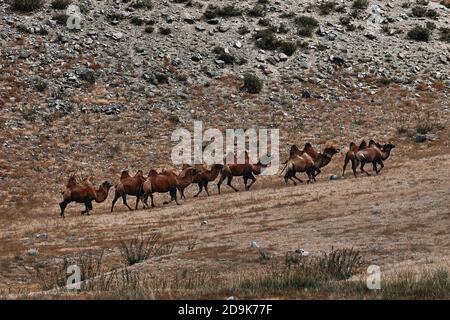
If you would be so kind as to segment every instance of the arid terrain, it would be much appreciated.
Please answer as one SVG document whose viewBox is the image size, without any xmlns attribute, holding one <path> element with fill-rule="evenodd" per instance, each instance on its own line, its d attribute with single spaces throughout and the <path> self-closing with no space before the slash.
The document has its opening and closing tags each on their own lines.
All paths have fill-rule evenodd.
<svg viewBox="0 0 450 320">
<path fill-rule="evenodd" d="M 450 263 L 450 8 L 448 1 L 260 1 L 149 1 L 42 1 L 30 10 L 15 6 L 16 0 L 0 1 L 0 298 L 9 298 L 337 298 L 399 298 L 448 299 Z M 105 203 L 95 203 L 91 216 L 82 216 L 83 205 L 70 203 L 64 220 L 59 217 L 59 203 L 69 176 L 92 177 L 96 186 L 107 179 L 116 186 L 121 172 L 168 168 L 181 170 L 171 162 L 172 132 L 179 127 L 193 131 L 193 121 L 202 121 L 204 129 L 280 129 L 280 159 L 286 159 L 292 144 L 302 146 L 308 141 L 321 150 L 332 144 L 340 149 L 315 183 L 285 186 L 281 175 L 260 177 L 250 191 L 236 193 L 224 185 L 220 196 L 214 183 L 210 184 L 211 195 L 193 198 L 198 186 L 190 186 L 180 206 L 163 204 L 169 195 L 157 195 L 155 209 L 130 211 L 118 200 L 114 213 L 110 213 L 114 187 Z M 343 158 L 350 142 L 359 143 L 362 139 L 397 145 L 379 176 L 352 176 L 350 165 L 342 179 Z M 83 279 L 99 280 L 77 293 L 54 289 L 65 285 L 66 266 L 74 263 L 84 267 Z M 332 251 L 352 248 L 359 258 L 345 275 L 330 270 Z M 368 290 L 365 283 L 367 266 L 379 265 L 382 273 L 382 290 Z M 67 4 L 79 5 L 83 18 L 79 29 L 67 28 Z M 149 255 L 128 262 L 127 247 L 142 243 L 151 246 Z M 243 191 L 242 178 L 233 181 Z M 256 77 L 249 83 L 245 82 L 248 75 Z M 338 251 L 345 261 L 346 251 Z M 303 257 L 300 248 L 310 253 Z"/>
</svg>

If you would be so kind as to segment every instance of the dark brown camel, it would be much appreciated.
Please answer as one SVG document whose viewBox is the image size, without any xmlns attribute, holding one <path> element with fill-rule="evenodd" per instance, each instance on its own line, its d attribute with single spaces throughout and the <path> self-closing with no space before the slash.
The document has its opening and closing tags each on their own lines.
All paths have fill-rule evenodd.
<svg viewBox="0 0 450 320">
<path fill-rule="evenodd" d="M 313 174 L 313 180 L 316 181 L 316 176 L 321 173 L 321 172 L 320 168 L 324 167 L 329 164 L 332 158 L 335 154 L 339 152 L 339 149 L 336 148 L 332 146 L 328 147 L 325 148 L 323 152 L 317 152 L 310 143 L 306 143 L 304 147 L 303 152 L 307 153 L 313 159 L 315 168 Z"/>
<path fill-rule="evenodd" d="M 367 146 L 365 140 L 362 140 L 359 146 L 358 146 L 353 142 L 350 143 L 349 149 L 346 154 L 345 157 L 342 176 L 344 176 L 347 165 L 350 160 L 352 164 L 352 170 L 356 178 L 356 173 L 357 161 L 355 157 L 356 153 L 361 150 L 365 149 Z"/>
<path fill-rule="evenodd" d="M 64 218 L 65 217 L 64 213 L 65 209 L 70 202 L 85 203 L 85 210 L 81 212 L 82 214 L 87 213 L 89 216 L 89 212 L 93 209 L 92 205 L 92 201 L 99 203 L 104 202 L 107 198 L 109 190 L 112 186 L 110 182 L 106 181 L 101 184 L 97 190 L 94 187 L 88 179 L 85 179 L 82 183 L 77 182 L 75 177 L 71 176 L 66 186 L 66 190 L 62 192 L 63 196 L 63 201 L 59 204 L 61 211 L 60 215 Z"/>
<path fill-rule="evenodd" d="M 126 170 L 121 173 L 120 181 L 115 187 L 115 195 L 114 199 L 112 203 L 111 211 L 112 213 L 116 202 L 118 198 L 122 197 L 123 203 L 129 210 L 133 209 L 127 204 L 126 197 L 128 195 L 132 196 L 136 196 L 136 201 L 135 210 L 137 210 L 139 201 L 143 193 L 142 189 L 145 178 L 142 170 L 138 170 L 136 174 L 132 177 L 130 176 L 128 171 Z"/>
<path fill-rule="evenodd" d="M 384 144 L 381 148 L 381 145 L 371 140 L 368 147 L 355 153 L 355 157 L 357 161 L 357 166 L 360 162 L 361 166 L 360 167 L 361 172 L 365 173 L 369 176 L 371 175 L 363 169 L 366 163 L 373 163 L 373 169 L 378 175 L 384 167 L 383 161 L 388 159 L 390 155 L 391 150 L 396 146 L 390 143 Z M 380 169 L 377 168 L 377 164 L 381 165 Z"/>
<path fill-rule="evenodd" d="M 285 183 L 287 184 L 289 179 L 296 185 L 295 179 L 302 183 L 304 182 L 296 176 L 296 173 L 306 172 L 308 176 L 308 183 L 312 181 L 315 170 L 314 162 L 312 158 L 309 154 L 305 152 L 300 155 L 294 152 L 291 155 L 285 166 L 286 172 L 284 176 Z"/>
<path fill-rule="evenodd" d="M 171 201 L 175 201 L 178 206 L 179 204 L 177 198 L 177 185 L 178 187 L 177 176 L 173 172 L 169 171 L 164 171 L 158 174 L 156 170 L 152 169 L 149 173 L 147 178 L 143 185 L 143 192 L 142 199 L 145 206 L 149 208 L 147 200 L 150 195 L 151 201 L 151 206 L 155 208 L 153 196 L 153 193 L 164 193 L 169 192 L 171 197 Z"/>
<path fill-rule="evenodd" d="M 182 199 L 186 199 L 185 195 L 184 194 L 184 189 L 186 188 L 193 183 L 198 174 L 202 172 L 201 171 L 194 167 L 185 167 L 177 176 L 175 173 L 171 172 L 176 177 L 177 181 L 177 188 L 180 193 L 181 200 Z"/>
<path fill-rule="evenodd" d="M 223 181 L 227 178 L 227 185 L 237 192 L 240 190 L 231 185 L 232 178 L 242 176 L 244 181 L 245 190 L 248 191 L 251 187 L 256 181 L 255 175 L 259 175 L 263 168 L 267 167 L 267 165 L 263 164 L 259 161 L 255 164 L 250 163 L 249 157 L 247 152 L 245 150 L 245 163 L 243 164 L 236 163 L 236 156 L 233 164 L 228 164 L 223 166 L 219 180 L 217 184 L 219 195 L 220 193 L 220 187 Z M 249 179 L 253 181 L 248 185 L 247 184 Z"/>
<path fill-rule="evenodd" d="M 192 183 L 196 183 L 198 185 L 199 189 L 197 193 L 197 194 L 193 196 L 196 197 L 202 192 L 204 188 L 208 196 L 210 195 L 208 189 L 208 184 L 216 179 L 219 175 L 224 165 L 220 164 L 213 164 L 210 169 L 203 165 L 195 165 L 195 167 L 200 171 L 195 176 Z M 189 167 L 189 165 L 183 165 L 183 168 Z"/>
</svg>

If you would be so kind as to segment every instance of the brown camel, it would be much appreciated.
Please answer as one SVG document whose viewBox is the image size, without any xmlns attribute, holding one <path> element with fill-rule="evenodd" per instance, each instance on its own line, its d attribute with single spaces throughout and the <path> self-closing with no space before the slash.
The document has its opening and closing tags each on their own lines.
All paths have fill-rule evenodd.
<svg viewBox="0 0 450 320">
<path fill-rule="evenodd" d="M 310 143 L 306 143 L 303 150 L 306 153 L 313 159 L 315 168 L 313 174 L 313 180 L 316 181 L 316 176 L 321 173 L 321 172 L 320 168 L 324 167 L 329 164 L 332 158 L 335 154 L 339 152 L 339 149 L 336 148 L 332 146 L 328 147 L 325 148 L 323 152 L 317 152 Z"/>
<path fill-rule="evenodd" d="M 345 157 L 342 176 L 344 176 L 347 165 L 350 160 L 352 164 L 352 170 L 356 178 L 356 160 L 355 156 L 357 152 L 366 148 L 367 146 L 365 140 L 362 140 L 359 146 L 358 146 L 353 142 L 350 143 L 349 149 L 346 154 Z"/>
<path fill-rule="evenodd" d="M 97 190 L 93 186 L 89 179 L 86 179 L 80 183 L 76 181 L 76 177 L 71 176 L 66 186 L 66 190 L 62 192 L 63 196 L 63 201 L 59 205 L 61 209 L 61 217 L 65 217 L 64 213 L 65 209 L 70 202 L 85 203 L 85 210 L 81 212 L 82 214 L 87 213 L 89 216 L 89 212 L 93 209 L 92 205 L 92 201 L 99 203 L 105 201 L 108 195 L 109 190 L 112 186 L 110 182 L 106 181 L 101 184 Z"/>
<path fill-rule="evenodd" d="M 155 208 L 153 196 L 153 193 L 164 193 L 169 192 L 171 197 L 171 201 L 175 201 L 178 206 L 179 204 L 177 198 L 177 188 L 178 184 L 177 177 L 173 172 L 169 171 L 163 171 L 162 173 L 158 173 L 153 169 L 149 172 L 148 176 L 143 185 L 143 189 L 142 200 L 146 208 L 149 208 L 147 200 L 150 195 L 151 201 L 151 206 Z"/>
<path fill-rule="evenodd" d="M 136 174 L 132 177 L 130 176 L 127 170 L 121 172 L 120 182 L 115 186 L 115 195 L 114 199 L 112 203 L 111 211 L 112 213 L 116 202 L 118 198 L 122 197 L 123 203 L 129 210 L 133 209 L 127 204 L 126 197 L 128 195 L 132 196 L 136 196 L 136 201 L 135 210 L 137 210 L 139 201 L 143 193 L 142 188 L 145 178 L 142 170 L 138 170 Z"/>
<path fill-rule="evenodd" d="M 366 163 L 373 163 L 373 170 L 378 174 L 382 170 L 384 166 L 383 161 L 388 159 L 390 155 L 391 150 L 396 146 L 388 142 L 382 146 L 372 140 L 369 144 L 369 147 L 362 150 L 356 152 L 355 157 L 357 161 L 357 166 L 360 162 L 361 165 L 360 170 L 370 176 L 370 174 L 363 169 Z M 377 169 L 377 164 L 381 165 L 380 169 Z"/>
<path fill-rule="evenodd" d="M 245 190 L 248 191 L 250 188 L 256 181 L 255 175 L 259 175 L 263 168 L 267 167 L 267 165 L 263 164 L 259 161 L 255 164 L 250 163 L 249 157 L 247 152 L 245 151 L 245 164 L 238 164 L 235 157 L 233 164 L 224 165 L 221 171 L 220 179 L 217 184 L 219 195 L 220 193 L 220 187 L 223 181 L 227 178 L 227 185 L 237 192 L 240 191 L 232 185 L 231 182 L 234 177 L 242 176 L 244 181 Z M 247 184 L 249 179 L 253 181 L 248 185 Z"/>
<path fill-rule="evenodd" d="M 210 195 L 208 189 L 208 184 L 216 179 L 224 166 L 221 164 L 213 164 L 209 170 L 205 165 L 197 164 L 198 165 L 193 166 L 199 170 L 199 171 L 195 176 L 192 182 L 197 184 L 199 189 L 197 193 L 194 197 L 198 197 L 198 195 L 202 192 L 204 188 L 208 196 Z M 183 165 L 183 168 L 189 167 L 191 165 Z"/>
<path fill-rule="evenodd" d="M 202 171 L 194 167 L 186 167 L 177 175 L 174 172 L 165 170 L 162 172 L 167 172 L 171 173 L 176 177 L 177 181 L 177 188 L 180 193 L 181 200 L 182 199 L 186 199 L 185 195 L 184 194 L 184 189 L 188 187 L 189 185 L 193 183 L 198 174 Z"/>
<path fill-rule="evenodd" d="M 286 164 L 286 172 L 284 176 L 285 183 L 287 184 L 289 179 L 296 185 L 295 179 L 302 183 L 304 182 L 296 176 L 296 173 L 306 172 L 308 176 L 308 183 L 312 181 L 314 173 L 316 168 L 314 162 L 312 158 L 308 153 L 304 152 L 301 156 L 293 152 Z"/>
</svg>

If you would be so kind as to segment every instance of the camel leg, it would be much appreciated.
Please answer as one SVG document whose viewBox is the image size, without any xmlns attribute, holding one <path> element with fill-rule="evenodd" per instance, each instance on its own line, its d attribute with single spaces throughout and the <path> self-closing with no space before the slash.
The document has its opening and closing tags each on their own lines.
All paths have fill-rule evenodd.
<svg viewBox="0 0 450 320">
<path fill-rule="evenodd" d="M 169 191 L 171 197 L 171 201 L 174 201 L 175 199 L 176 204 L 179 205 L 179 203 L 177 199 L 177 189 L 175 188 L 171 189 Z"/>
<path fill-rule="evenodd" d="M 245 190 L 248 191 L 247 184 L 249 177 L 248 177 L 244 175 L 243 178 Z"/>
<path fill-rule="evenodd" d="M 321 173 L 321 170 L 319 168 L 315 168 L 315 170 L 313 172 L 313 179 L 316 183 L 316 176 Z"/>
<path fill-rule="evenodd" d="M 126 194 L 122 195 L 123 204 L 128 207 L 129 210 L 132 211 L 132 209 L 127 203 L 126 199 L 126 195 L 124 195 Z"/>
<path fill-rule="evenodd" d="M 186 198 L 184 194 L 184 188 L 179 188 L 178 190 L 180 194 L 180 198 L 185 200 Z"/>
<path fill-rule="evenodd" d="M 351 160 L 352 162 L 352 170 L 355 178 L 357 177 L 356 172 L 357 166 L 358 168 L 359 163 L 357 159 L 353 159 Z"/>
<path fill-rule="evenodd" d="M 92 201 L 89 200 L 85 202 L 85 209 L 86 207 L 85 211 L 82 212 L 82 214 L 87 213 L 85 214 L 90 215 L 90 213 L 88 212 L 92 211 L 93 207 L 92 206 Z"/>
<path fill-rule="evenodd" d="M 155 207 L 153 194 L 150 194 L 151 202 L 151 207 L 155 208 L 153 207 Z"/>
<path fill-rule="evenodd" d="M 139 209 L 138 208 L 138 205 L 140 198 L 139 196 L 136 196 L 136 201 L 135 210 Z"/>
<path fill-rule="evenodd" d="M 366 163 L 365 161 L 361 161 L 361 166 L 360 168 L 361 172 L 365 173 L 366 175 L 371 176 L 371 174 L 370 174 L 364 170 L 364 167 Z"/>
<path fill-rule="evenodd" d="M 297 177 L 295 173 L 292 178 L 296 179 L 298 181 L 301 183 L 305 182 L 304 181 Z"/>
<path fill-rule="evenodd" d="M 256 179 L 252 173 L 249 177 L 249 179 L 253 180 L 252 181 L 246 188 L 247 191 L 250 190 L 251 186 L 256 182 Z"/>
<path fill-rule="evenodd" d="M 141 201 L 142 201 L 144 205 L 144 209 L 149 209 L 149 206 L 147 200 L 148 202 L 148 195 L 144 194 L 143 196 L 142 194 Z"/>
<path fill-rule="evenodd" d="M 377 174 L 378 174 L 377 165 L 376 161 L 372 162 L 373 167 L 373 171 Z"/>
<path fill-rule="evenodd" d="M 204 184 L 204 187 L 208 197 L 209 196 L 210 196 L 208 189 L 208 183 L 209 183 L 207 180 Z"/>
<path fill-rule="evenodd" d="M 203 186 L 201 182 L 199 183 L 198 184 L 199 190 L 195 196 L 194 194 L 194 197 L 198 197 L 198 195 L 202 192 L 203 188 Z"/>
<path fill-rule="evenodd" d="M 233 178 L 233 176 L 229 176 L 227 181 L 227 185 L 231 187 L 235 192 L 238 192 L 239 190 L 233 186 L 232 186 L 231 182 Z"/>
<path fill-rule="evenodd" d="M 381 167 L 380 168 L 377 172 L 378 175 L 383 168 L 384 168 L 384 164 L 382 160 L 381 159 L 377 161 L 378 163 L 378 165 L 379 163 Z"/>
<path fill-rule="evenodd" d="M 118 200 L 119 197 L 120 199 L 120 195 L 116 192 L 115 196 L 112 202 L 111 212 L 113 212 L 113 209 L 117 200 Z"/>
<path fill-rule="evenodd" d="M 65 218 L 64 212 L 69 202 L 66 202 L 64 201 L 59 204 L 61 211 L 60 216 L 63 218 Z"/>
<path fill-rule="evenodd" d="M 345 171 L 349 161 L 350 161 L 350 159 L 346 154 L 345 158 L 344 163 L 342 176 L 346 175 L 345 174 Z"/>
<path fill-rule="evenodd" d="M 221 185 L 225 179 L 226 178 L 225 175 L 221 174 L 221 175 L 217 184 L 218 190 L 219 195 L 221 193 L 220 188 Z"/>
</svg>

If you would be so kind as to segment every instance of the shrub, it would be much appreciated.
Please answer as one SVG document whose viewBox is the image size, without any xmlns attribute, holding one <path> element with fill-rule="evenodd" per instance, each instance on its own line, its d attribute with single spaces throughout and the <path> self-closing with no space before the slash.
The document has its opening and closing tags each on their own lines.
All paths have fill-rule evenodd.
<svg viewBox="0 0 450 320">
<path fill-rule="evenodd" d="M 65 9 L 70 5 L 72 1 L 70 0 L 53 0 L 51 3 L 52 8 L 57 10 L 61 10 Z"/>
<path fill-rule="evenodd" d="M 244 79 L 244 84 L 242 89 L 249 93 L 260 93 L 263 88 L 263 81 L 256 76 L 257 75 L 249 74 L 245 74 Z"/>
<path fill-rule="evenodd" d="M 60 13 L 53 15 L 52 19 L 56 21 L 57 23 L 61 25 L 65 25 L 67 22 L 68 18 L 69 18 L 67 14 L 63 13 Z"/>
<path fill-rule="evenodd" d="M 324 1 L 326 2 L 321 2 L 318 7 L 321 15 L 327 15 L 329 14 L 336 9 L 337 5 L 338 4 L 334 1 Z"/>
<path fill-rule="evenodd" d="M 153 234 L 149 237 L 145 238 L 141 233 L 139 235 L 131 239 L 128 243 L 120 239 L 120 247 L 119 247 L 122 258 L 125 263 L 130 266 L 137 263 L 144 261 L 154 256 L 159 256 L 172 253 L 173 246 L 161 242 L 161 238 L 159 234 Z"/>
<path fill-rule="evenodd" d="M 257 47 L 266 50 L 273 50 L 277 49 L 280 44 L 280 42 L 277 38 L 274 33 L 271 29 L 265 29 L 263 30 L 257 31 L 254 37 L 256 40 L 257 38 L 256 43 Z"/>
<path fill-rule="evenodd" d="M 440 29 L 440 40 L 442 41 L 449 42 L 450 44 L 450 28 L 445 28 L 445 27 Z"/>
<path fill-rule="evenodd" d="M 266 11 L 264 6 L 260 5 L 255 5 L 254 7 L 247 10 L 247 14 L 250 16 L 255 17 L 262 17 L 266 15 Z"/>
<path fill-rule="evenodd" d="M 431 32 L 428 28 L 419 26 L 416 26 L 407 33 L 407 37 L 412 40 L 424 42 L 428 42 L 430 38 Z"/>
<path fill-rule="evenodd" d="M 351 17 L 347 16 L 344 16 L 339 18 L 339 22 L 342 24 L 340 25 L 347 26 L 349 25 L 351 21 Z"/>
<path fill-rule="evenodd" d="M 289 56 L 290 56 L 295 53 L 295 52 L 297 49 L 297 45 L 295 42 L 289 41 L 281 41 L 279 45 L 279 50 L 285 54 Z"/>
<path fill-rule="evenodd" d="M 427 9 L 426 16 L 429 18 L 433 19 L 437 19 L 439 17 L 439 13 L 435 10 L 433 9 L 429 9 L 428 11 Z"/>
<path fill-rule="evenodd" d="M 417 5 L 419 6 L 414 6 L 411 11 L 412 15 L 416 17 L 423 17 L 425 16 L 427 12 L 427 8 L 423 6 Z"/>
<path fill-rule="evenodd" d="M 130 23 L 137 26 L 140 26 L 144 24 L 144 20 L 140 17 L 136 16 L 133 16 L 132 18 L 131 16 Z"/>
<path fill-rule="evenodd" d="M 153 33 L 154 29 L 154 27 L 152 26 L 146 26 L 144 30 L 146 34 L 147 33 Z"/>
<path fill-rule="evenodd" d="M 134 1 L 130 6 L 136 9 L 151 9 L 153 8 L 153 4 L 151 0 L 137 0 L 139 1 Z"/>
<path fill-rule="evenodd" d="M 242 14 L 242 10 L 238 8 L 237 8 L 233 5 L 226 5 L 222 7 L 218 7 L 213 5 L 209 5 L 204 13 L 205 18 L 210 19 L 212 19 L 218 17 L 228 17 L 239 16 Z"/>
<path fill-rule="evenodd" d="M 353 9 L 362 10 L 367 9 L 369 5 L 369 1 L 367 0 L 354 0 L 352 6 Z"/>
<path fill-rule="evenodd" d="M 267 27 L 270 26 L 270 20 L 268 19 L 259 19 L 258 23 L 259 25 Z"/>
<path fill-rule="evenodd" d="M 301 36 L 306 36 L 310 37 L 315 29 L 319 26 L 319 23 L 315 18 L 307 16 L 300 16 L 295 19 L 295 23 L 297 27 L 298 34 Z"/>
<path fill-rule="evenodd" d="M 245 25 L 243 25 L 239 27 L 237 32 L 241 35 L 244 35 L 249 33 L 250 32 L 249 28 Z"/>
<path fill-rule="evenodd" d="M 168 35 L 172 33 L 170 32 L 172 32 L 170 28 L 166 27 L 161 27 L 159 30 L 160 34 L 164 35 Z"/>
<path fill-rule="evenodd" d="M 43 6 L 44 2 L 43 0 L 12 0 L 11 5 L 12 9 L 15 10 L 25 12 L 30 12 L 39 9 Z"/>
<path fill-rule="evenodd" d="M 217 55 L 217 59 L 221 60 L 225 62 L 225 64 L 233 64 L 236 60 L 234 56 L 229 53 L 226 53 L 224 49 L 221 47 L 215 47 L 213 50 L 213 52 Z"/>
</svg>

